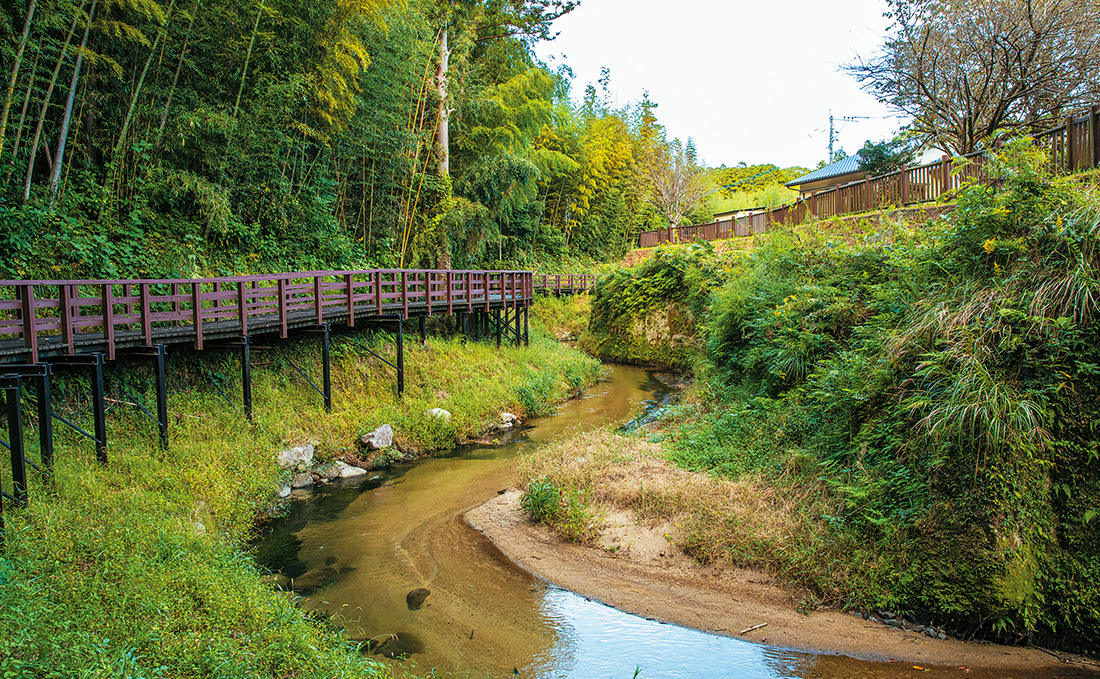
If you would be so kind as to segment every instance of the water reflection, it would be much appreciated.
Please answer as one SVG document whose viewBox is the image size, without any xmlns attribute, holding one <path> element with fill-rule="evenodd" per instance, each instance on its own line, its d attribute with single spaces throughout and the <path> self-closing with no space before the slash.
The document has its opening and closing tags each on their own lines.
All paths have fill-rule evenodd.
<svg viewBox="0 0 1100 679">
<path fill-rule="evenodd" d="M 447 455 L 372 473 L 365 479 L 321 487 L 308 499 L 293 502 L 288 515 L 267 525 L 255 552 L 260 565 L 302 581 L 313 578 L 317 587 L 301 599 L 302 607 L 333 613 L 365 652 L 408 657 L 403 667 L 419 675 L 474 677 L 604 678 L 658 677 L 817 678 L 892 678 L 913 675 L 910 667 L 777 650 L 638 618 L 550 586 L 512 565 L 495 547 L 461 520 L 463 514 L 514 483 L 511 460 L 523 450 L 592 426 L 620 427 L 666 404 L 669 391 L 653 374 L 637 368 L 614 367 L 610 381 L 600 384 L 584 397 L 563 405 L 557 414 L 506 436 L 500 445 L 468 447 Z M 996 673 L 973 672 L 967 678 L 1002 676 Z M 921 676 L 949 676 L 945 669 Z"/>
</svg>

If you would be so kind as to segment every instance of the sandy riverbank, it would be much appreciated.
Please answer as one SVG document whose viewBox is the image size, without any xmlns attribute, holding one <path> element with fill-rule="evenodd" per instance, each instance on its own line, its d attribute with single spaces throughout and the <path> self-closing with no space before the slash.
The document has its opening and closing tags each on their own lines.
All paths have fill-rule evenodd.
<svg viewBox="0 0 1100 679">
<path fill-rule="evenodd" d="M 1008 647 L 930 638 L 918 632 L 895 629 L 835 610 L 814 611 L 806 615 L 797 610 L 798 595 L 778 587 L 768 575 L 755 571 L 724 566 L 699 566 L 673 546 L 674 528 L 670 525 L 641 525 L 627 509 L 607 516 L 599 541 L 604 547 L 583 546 L 564 541 L 544 526 L 529 521 L 519 507 L 520 491 L 512 489 L 464 515 L 468 524 L 487 536 L 513 563 L 551 583 L 633 614 L 760 643 L 811 652 L 940 667 L 973 668 L 978 676 L 1001 676 L 1000 671 L 1014 670 L 1012 677 L 1100 676 L 1100 666 L 1061 654 L 1061 658 L 1039 649 Z M 738 632 L 763 623 L 768 625 L 742 635 Z"/>
</svg>

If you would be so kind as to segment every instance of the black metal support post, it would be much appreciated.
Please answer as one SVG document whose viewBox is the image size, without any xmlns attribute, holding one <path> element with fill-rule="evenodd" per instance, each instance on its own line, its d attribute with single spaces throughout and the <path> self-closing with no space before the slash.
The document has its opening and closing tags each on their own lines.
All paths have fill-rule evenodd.
<svg viewBox="0 0 1100 679">
<path fill-rule="evenodd" d="M 419 322 L 419 326 L 420 340 L 421 345 L 425 345 L 427 337 L 426 320 L 426 316 L 422 315 L 418 318 Z"/>
<path fill-rule="evenodd" d="M 468 327 L 468 314 L 465 312 L 460 312 L 462 335 L 463 333 L 463 344 L 466 345 L 468 341 L 469 336 Z"/>
<path fill-rule="evenodd" d="M 501 311 L 499 310 L 494 310 L 495 320 L 496 344 L 498 350 L 501 346 L 502 340 L 503 322 L 501 316 Z"/>
<path fill-rule="evenodd" d="M 520 346 L 522 338 L 521 333 L 521 312 L 519 307 L 514 307 L 515 337 L 515 346 Z"/>
<path fill-rule="evenodd" d="M 40 471 L 48 477 L 52 472 L 52 466 L 54 454 L 53 418 L 51 406 L 50 385 L 50 378 L 52 371 L 50 364 L 24 364 L 3 366 L 0 372 L 17 375 L 25 380 L 22 384 L 26 384 L 26 378 L 33 378 L 35 384 L 36 392 L 40 454 L 43 467 Z"/>
<path fill-rule="evenodd" d="M 403 395 L 405 385 L 404 382 L 404 360 L 403 337 L 403 317 L 397 316 L 397 341 L 396 345 L 397 353 L 397 390 L 399 396 Z"/>
<path fill-rule="evenodd" d="M 523 312 L 523 331 L 524 342 L 525 346 L 529 347 L 529 307 L 525 306 Z"/>
<path fill-rule="evenodd" d="M 330 362 L 330 337 L 331 331 L 330 324 L 322 324 L 323 340 L 322 348 L 323 370 L 323 395 L 326 412 L 331 413 L 332 407 L 331 375 Z"/>
<path fill-rule="evenodd" d="M 17 375 L 8 375 L 0 379 L 0 387 L 5 393 L 9 443 L 13 486 L 13 501 L 20 506 L 26 506 L 28 501 L 25 452 L 24 445 L 20 390 L 21 386 L 21 378 Z"/>
<path fill-rule="evenodd" d="M 95 442 L 97 460 L 102 464 L 108 464 L 104 373 L 105 357 L 101 352 L 54 357 L 51 362 L 76 366 L 86 366 L 91 368 L 91 391 L 93 422 L 93 433 L 91 434 L 63 417 L 50 411 L 52 417 L 59 420 L 80 434 Z"/>
<path fill-rule="evenodd" d="M 92 368 L 92 403 L 94 423 L 94 433 L 97 460 L 102 464 L 108 464 L 105 402 L 104 359 L 103 354 L 91 354 L 94 358 Z"/>
<path fill-rule="evenodd" d="M 169 446 L 168 427 L 167 397 L 166 364 L 165 360 L 167 348 L 163 343 L 155 347 L 156 352 L 154 356 L 155 363 L 157 402 L 157 420 L 162 448 L 167 450 Z"/>
<path fill-rule="evenodd" d="M 242 392 L 244 409 L 244 413 L 247 420 L 251 422 L 253 418 L 252 386 L 250 354 L 251 354 L 251 341 L 249 336 L 246 335 L 241 338 L 241 355 L 240 359 L 242 374 Z"/>
</svg>

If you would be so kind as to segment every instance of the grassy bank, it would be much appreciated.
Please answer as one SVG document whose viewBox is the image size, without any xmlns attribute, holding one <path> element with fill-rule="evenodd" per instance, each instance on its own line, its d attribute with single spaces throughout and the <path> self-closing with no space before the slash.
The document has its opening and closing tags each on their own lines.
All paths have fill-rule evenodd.
<svg viewBox="0 0 1100 679">
<path fill-rule="evenodd" d="M 953 213 L 930 224 L 823 222 L 767 234 L 752 251 L 718 254 L 696 246 L 659 252 L 643 264 L 600 278 L 593 306 L 593 328 L 609 335 L 652 303 L 669 303 L 692 315 L 697 346 L 695 391 L 651 436 L 662 443 L 666 459 L 684 470 L 744 484 L 725 512 L 687 521 L 685 545 L 700 558 L 760 566 L 826 602 L 935 620 L 959 634 L 1016 643 L 1033 641 L 1091 653 L 1100 647 L 1100 457 L 1097 429 L 1100 418 L 1100 349 L 1095 342 L 1100 307 L 1100 199 L 1094 186 L 1050 174 L 1045 157 L 1025 143 L 1016 143 L 990 163 L 994 183 L 963 188 Z M 793 515 L 787 523 L 761 522 L 737 512 L 742 492 L 761 498 L 761 513 Z"/>
<path fill-rule="evenodd" d="M 59 428 L 55 481 L 47 485 L 35 476 L 29 509 L 7 511 L 6 545 L 0 557 L 0 676 L 24 678 L 114 676 L 145 677 L 386 677 L 386 669 L 355 652 L 327 622 L 308 619 L 288 598 L 261 585 L 246 546 L 257 512 L 271 503 L 280 472 L 273 461 L 276 450 L 298 443 L 315 442 L 320 460 L 356 452 L 357 433 L 387 422 L 394 427 L 399 446 L 410 454 L 448 447 L 480 433 L 506 409 L 522 416 L 540 414 L 596 378 L 598 363 L 539 334 L 528 350 L 430 337 L 428 346 L 407 348 L 407 392 L 403 401 L 395 397 L 391 370 L 364 352 L 363 344 L 386 356 L 392 354 L 392 338 L 383 333 L 336 338 L 334 345 L 334 413 L 324 413 L 319 398 L 290 367 L 290 361 L 316 375 L 320 372 L 315 341 L 268 351 L 255 358 L 255 423 L 249 424 L 209 385 L 212 379 L 227 395 L 238 396 L 236 357 L 176 352 L 170 359 L 171 450 L 160 451 L 153 424 L 121 406 L 109 413 L 110 465 L 96 465 L 90 444 Z M 115 395 L 149 393 L 151 377 L 142 366 L 113 365 L 107 382 Z M 80 381 L 72 379 L 57 384 L 58 410 L 76 416 Z M 423 413 L 436 406 L 454 414 L 447 423 Z M 35 431 L 27 433 L 28 448 L 34 451 Z"/>
</svg>

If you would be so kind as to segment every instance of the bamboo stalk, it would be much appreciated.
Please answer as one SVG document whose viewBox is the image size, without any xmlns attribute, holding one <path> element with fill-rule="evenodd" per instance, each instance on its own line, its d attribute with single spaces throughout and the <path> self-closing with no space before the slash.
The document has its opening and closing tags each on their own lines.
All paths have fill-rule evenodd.
<svg viewBox="0 0 1100 679">
<path fill-rule="evenodd" d="M 64 111 L 58 143 L 53 166 L 51 170 L 49 190 L 49 203 L 52 209 L 57 197 L 58 185 L 62 169 L 71 120 L 71 116 L 82 66 L 84 53 L 87 46 L 91 26 L 97 6 L 98 0 L 93 0 L 88 16 L 87 22 L 74 69 Z"/>
<path fill-rule="evenodd" d="M 31 147 L 24 187 L 24 202 L 30 199 L 30 190 L 37 153 L 45 118 L 56 82 L 69 46 L 74 35 L 80 14 L 83 10 L 85 4 L 82 4 L 80 10 L 73 18 L 69 32 L 63 45 L 43 99 L 33 141 Z"/>
<path fill-rule="evenodd" d="M 36 0 L 31 0 L 29 5 L 23 30 L 15 57 L 9 82 L 5 95 L 2 114 L 0 114 L 0 157 L 2 157 L 9 113 L 11 102 L 17 82 L 24 51 L 29 34 L 36 8 Z"/>
</svg>

